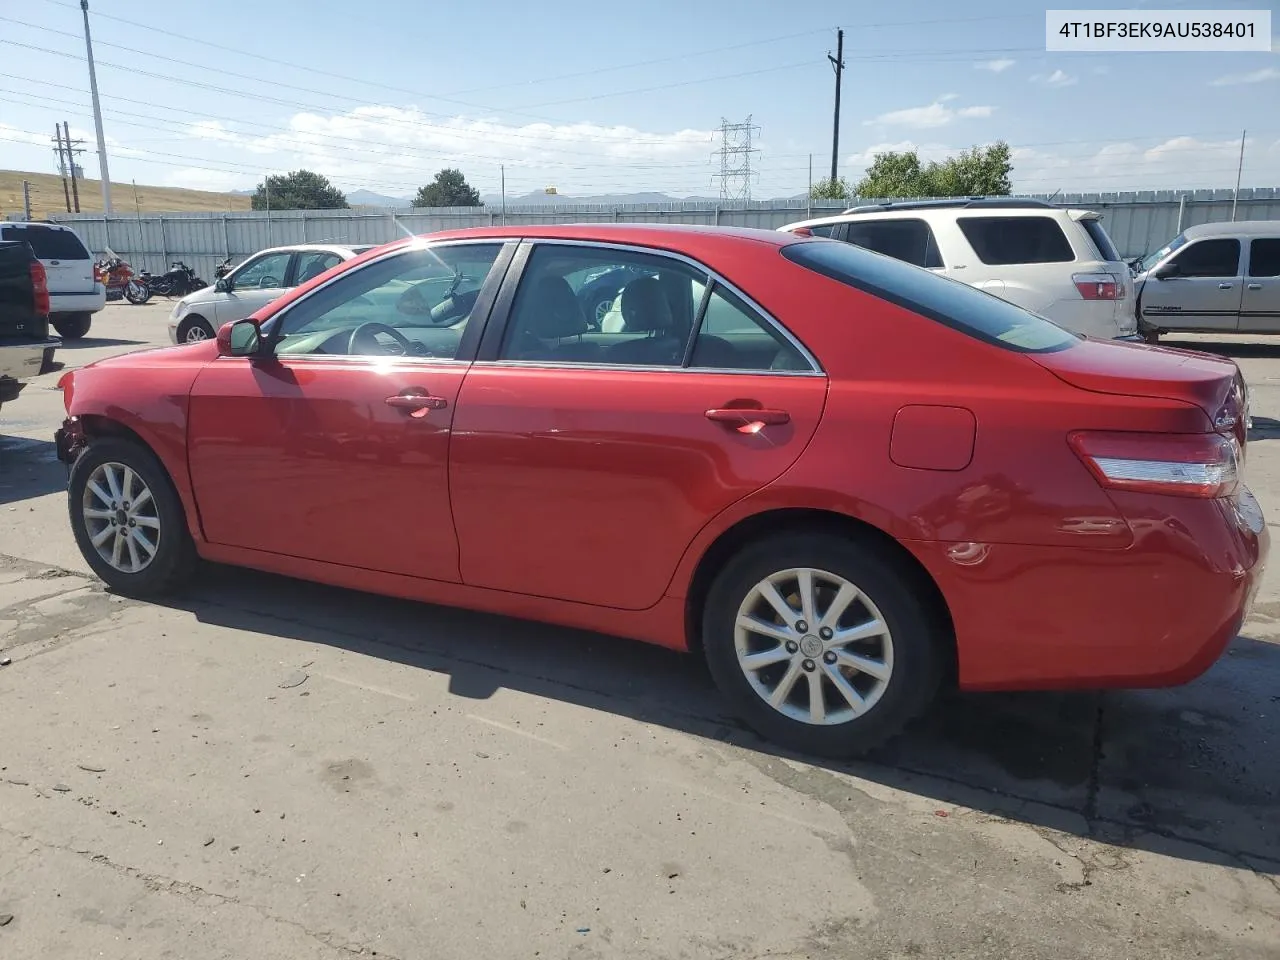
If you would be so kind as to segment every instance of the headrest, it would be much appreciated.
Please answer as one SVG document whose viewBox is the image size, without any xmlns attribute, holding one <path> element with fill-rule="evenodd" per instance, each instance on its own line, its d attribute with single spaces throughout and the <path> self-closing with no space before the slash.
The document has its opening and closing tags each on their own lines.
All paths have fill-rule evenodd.
<svg viewBox="0 0 1280 960">
<path fill-rule="evenodd" d="M 674 326 L 674 317 L 662 284 L 657 277 L 646 276 L 630 281 L 622 292 L 621 307 L 626 332 L 641 332 L 670 331 Z"/>
<path fill-rule="evenodd" d="M 581 335 L 589 329 L 584 313 L 568 282 L 562 277 L 551 276 L 539 279 L 530 292 L 529 300 L 521 307 L 521 313 L 527 313 L 529 320 L 525 328 L 528 333 L 543 340 L 557 340 Z"/>
</svg>

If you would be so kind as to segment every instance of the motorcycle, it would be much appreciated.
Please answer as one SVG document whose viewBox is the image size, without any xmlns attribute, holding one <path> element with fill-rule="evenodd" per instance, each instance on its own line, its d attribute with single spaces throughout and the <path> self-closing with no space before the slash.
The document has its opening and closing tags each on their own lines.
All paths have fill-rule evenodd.
<svg viewBox="0 0 1280 960">
<path fill-rule="evenodd" d="M 181 261 L 174 261 L 167 272 L 161 275 L 154 275 L 144 270 L 141 274 L 141 281 L 154 293 L 165 297 L 182 296 L 208 286 L 191 268 Z"/>
<path fill-rule="evenodd" d="M 226 259 L 215 268 L 215 281 L 221 279 L 231 272 L 233 268 L 232 259 L 229 255 Z"/>
<path fill-rule="evenodd" d="M 97 278 L 106 288 L 106 297 L 108 301 L 127 299 L 130 303 L 137 304 L 145 303 L 150 297 L 150 291 L 136 276 L 130 264 L 112 251 L 108 249 L 105 256 L 96 262 L 94 267 Z"/>
</svg>

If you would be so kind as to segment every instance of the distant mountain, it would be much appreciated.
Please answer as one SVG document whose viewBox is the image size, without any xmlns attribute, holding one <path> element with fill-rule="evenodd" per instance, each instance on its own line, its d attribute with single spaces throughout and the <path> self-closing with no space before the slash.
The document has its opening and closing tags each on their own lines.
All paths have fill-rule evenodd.
<svg viewBox="0 0 1280 960">
<path fill-rule="evenodd" d="M 614 194 L 579 196 L 571 196 L 563 194 L 547 194 L 542 191 L 534 191 L 524 194 L 506 196 L 507 206 L 546 206 L 559 205 L 564 206 L 598 204 L 615 206 L 619 205 L 685 202 L 714 202 L 715 198 L 705 197 L 675 197 L 659 192 L 641 192 L 626 194 Z M 481 197 L 484 203 L 492 207 L 500 206 L 502 202 L 501 194 L 488 194 Z"/>
<path fill-rule="evenodd" d="M 370 206 L 392 208 L 406 208 L 411 206 L 411 197 L 392 197 L 380 194 L 364 189 L 360 189 L 346 194 L 347 202 L 352 206 Z"/>
</svg>

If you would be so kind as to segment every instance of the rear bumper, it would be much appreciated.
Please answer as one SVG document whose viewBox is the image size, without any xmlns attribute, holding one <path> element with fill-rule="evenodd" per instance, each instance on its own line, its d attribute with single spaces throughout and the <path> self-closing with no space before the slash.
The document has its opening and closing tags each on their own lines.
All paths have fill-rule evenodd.
<svg viewBox="0 0 1280 960">
<path fill-rule="evenodd" d="M 106 301 L 106 291 L 103 285 L 97 283 L 93 292 L 87 293 L 50 293 L 50 314 L 88 312 L 98 312 L 104 308 Z"/>
<path fill-rule="evenodd" d="M 40 374 L 43 363 L 45 351 L 59 346 L 61 341 L 55 338 L 36 340 L 0 341 L 0 378 L 8 378 L 18 381 L 23 381 Z"/>
<path fill-rule="evenodd" d="M 1122 551 L 993 544 L 907 543 L 935 579 L 948 603 L 955 629 L 961 687 L 974 690 L 1174 686 L 1191 681 L 1210 667 L 1240 630 L 1257 591 L 1269 552 L 1269 535 L 1256 500 L 1246 491 L 1235 501 L 1202 501 L 1169 497 L 1116 496 L 1136 536 L 1132 546 Z"/>
</svg>

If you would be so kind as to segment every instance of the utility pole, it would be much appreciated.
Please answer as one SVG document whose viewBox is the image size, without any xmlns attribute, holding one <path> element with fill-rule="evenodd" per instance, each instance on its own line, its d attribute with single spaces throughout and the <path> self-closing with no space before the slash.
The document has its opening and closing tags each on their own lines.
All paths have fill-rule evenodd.
<svg viewBox="0 0 1280 960">
<path fill-rule="evenodd" d="M 29 181 L 23 179 L 23 193 L 24 215 L 24 221 L 31 222 L 31 212 L 30 185 Z"/>
<path fill-rule="evenodd" d="M 1233 199 L 1231 221 L 1235 223 L 1242 172 L 1247 130 L 1243 131 L 1240 145 L 1239 158 L 1237 177 Z"/>
<path fill-rule="evenodd" d="M 837 54 L 833 57 L 828 52 L 828 59 L 832 64 L 835 74 L 835 95 L 834 102 L 831 177 L 833 185 L 837 178 L 838 168 L 839 134 L 842 72 L 845 66 L 843 58 L 843 29 L 837 29 Z"/>
<path fill-rule="evenodd" d="M 55 122 L 55 138 L 59 169 L 62 180 L 66 209 L 67 214 L 72 212 L 71 202 L 67 179 L 67 161 L 64 152 L 61 127 Z"/>
<path fill-rule="evenodd" d="M 63 124 L 64 140 L 69 161 L 72 195 L 75 212 L 80 213 L 80 207 L 76 171 L 76 155 L 80 150 L 73 149 L 69 131 L 69 124 L 64 120 Z"/>
<path fill-rule="evenodd" d="M 810 152 L 808 167 L 808 189 L 806 195 L 806 220 L 812 216 L 812 210 L 813 164 L 813 156 Z"/>
<path fill-rule="evenodd" d="M 104 132 L 93 58 L 89 19 L 89 7 L 88 0 L 80 0 L 84 24 L 91 97 L 95 123 L 104 210 L 104 214 L 112 213 L 111 188 Z"/>
<path fill-rule="evenodd" d="M 505 166 L 503 163 L 500 167 L 500 180 L 501 202 L 501 222 L 504 227 L 506 224 L 505 192 Z"/>
</svg>

